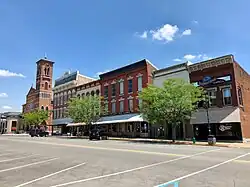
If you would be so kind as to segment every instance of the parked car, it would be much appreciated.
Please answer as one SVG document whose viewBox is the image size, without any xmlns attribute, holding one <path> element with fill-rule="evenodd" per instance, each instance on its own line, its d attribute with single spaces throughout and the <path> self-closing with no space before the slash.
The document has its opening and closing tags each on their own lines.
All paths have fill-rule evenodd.
<svg viewBox="0 0 250 187">
<path fill-rule="evenodd" d="M 89 133 L 89 140 L 95 139 L 99 140 L 103 139 L 107 139 L 108 136 L 106 132 L 102 129 L 98 128 L 93 128 L 95 129 L 91 129 Z"/>
<path fill-rule="evenodd" d="M 31 137 L 36 137 L 40 136 L 41 137 L 45 137 L 49 135 L 49 133 L 44 130 L 38 129 L 34 129 L 36 128 L 32 129 L 31 129 L 29 133 Z"/>
</svg>

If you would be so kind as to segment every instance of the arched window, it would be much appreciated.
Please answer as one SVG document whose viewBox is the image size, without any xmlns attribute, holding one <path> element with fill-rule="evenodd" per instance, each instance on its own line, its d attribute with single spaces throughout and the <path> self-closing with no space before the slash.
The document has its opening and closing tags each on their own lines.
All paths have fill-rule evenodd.
<svg viewBox="0 0 250 187">
<path fill-rule="evenodd" d="M 239 103 L 242 107 L 243 105 L 243 99 L 242 92 L 241 88 L 238 88 L 238 95 Z"/>
<path fill-rule="evenodd" d="M 48 111 L 48 106 L 46 106 L 46 111 Z"/>
<path fill-rule="evenodd" d="M 86 93 L 82 93 L 82 98 L 84 98 L 85 94 Z"/>
<path fill-rule="evenodd" d="M 44 74 L 47 75 L 47 70 L 48 69 L 44 68 Z"/>
<path fill-rule="evenodd" d="M 81 96 L 79 93 L 77 96 L 80 100 Z"/>
<path fill-rule="evenodd" d="M 48 90 L 48 84 L 49 83 L 45 82 L 45 90 Z"/>
<path fill-rule="evenodd" d="M 48 66 L 47 70 L 47 74 L 48 76 L 50 72 L 50 68 Z"/>
<path fill-rule="evenodd" d="M 98 88 L 96 91 L 96 95 L 99 96 L 100 92 Z"/>
<path fill-rule="evenodd" d="M 41 110 L 44 110 L 44 106 L 43 107 L 42 105 Z"/>
<path fill-rule="evenodd" d="M 93 91 L 91 91 L 91 96 L 94 96 L 95 92 Z"/>
<path fill-rule="evenodd" d="M 88 92 L 87 91 L 86 96 L 89 96 L 91 94 Z"/>
</svg>

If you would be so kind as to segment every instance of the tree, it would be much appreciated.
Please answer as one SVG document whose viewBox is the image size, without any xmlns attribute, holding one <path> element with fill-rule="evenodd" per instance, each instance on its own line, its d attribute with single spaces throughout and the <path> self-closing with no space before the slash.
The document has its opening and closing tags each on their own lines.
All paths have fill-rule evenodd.
<svg viewBox="0 0 250 187">
<path fill-rule="evenodd" d="M 172 125 L 172 140 L 175 141 L 176 137 L 176 126 L 186 120 L 190 118 L 192 113 L 196 110 L 197 106 L 197 102 L 203 99 L 203 90 L 188 83 L 181 79 L 167 79 L 163 84 L 162 88 L 150 85 L 146 88 L 139 94 L 139 98 L 142 99 L 142 104 L 140 107 L 140 111 L 145 119 L 149 121 L 149 123 L 153 124 L 163 124 L 166 130 L 167 123 Z"/>
<path fill-rule="evenodd" d="M 101 104 L 101 97 L 97 96 L 87 96 L 89 97 L 79 98 L 74 98 L 69 101 L 68 106 L 68 113 L 75 123 L 85 123 L 88 125 L 90 125 L 100 119 L 101 115 L 105 114 L 106 110 L 106 109 L 103 108 Z"/>
<path fill-rule="evenodd" d="M 44 121 L 48 120 L 49 114 L 49 112 L 48 111 L 40 110 L 36 110 L 28 113 L 24 113 L 22 116 L 24 122 L 26 126 L 30 127 L 31 126 L 37 126 L 44 122 Z"/>
</svg>

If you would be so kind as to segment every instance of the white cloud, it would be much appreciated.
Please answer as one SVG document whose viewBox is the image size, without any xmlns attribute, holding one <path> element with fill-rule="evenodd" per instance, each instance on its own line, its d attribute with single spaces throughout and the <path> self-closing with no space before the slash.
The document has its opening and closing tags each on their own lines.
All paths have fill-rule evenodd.
<svg viewBox="0 0 250 187">
<path fill-rule="evenodd" d="M 9 96 L 5 93 L 0 93 L 0 98 L 5 98 Z"/>
<path fill-rule="evenodd" d="M 187 29 L 183 31 L 182 35 L 191 35 L 191 29 Z"/>
<path fill-rule="evenodd" d="M 199 54 L 197 57 L 197 59 L 202 60 L 208 60 L 213 58 L 209 57 L 205 54 Z"/>
<path fill-rule="evenodd" d="M 182 60 L 178 58 L 172 60 L 176 62 L 181 62 Z"/>
<path fill-rule="evenodd" d="M 155 30 L 151 30 L 150 33 L 152 34 L 152 38 L 155 40 L 163 41 L 168 42 L 173 41 L 176 33 L 180 30 L 179 29 L 176 25 L 165 24 L 164 26 L 159 29 Z"/>
<path fill-rule="evenodd" d="M 192 60 L 196 58 L 196 56 L 194 55 L 188 54 L 183 57 L 185 60 Z"/>
<path fill-rule="evenodd" d="M 104 70 L 106 71 L 98 72 L 96 73 L 94 77 L 100 78 L 99 77 L 99 75 L 106 73 L 112 70 Z"/>
<path fill-rule="evenodd" d="M 199 24 L 199 23 L 197 20 L 193 20 L 192 23 L 195 24 Z"/>
<path fill-rule="evenodd" d="M 7 109 L 8 110 L 13 108 L 9 106 L 8 106 L 2 106 L 2 109 Z"/>
<path fill-rule="evenodd" d="M 19 73 L 9 72 L 11 71 L 7 70 L 0 69 L 0 77 L 25 77 L 23 74 Z"/>
<path fill-rule="evenodd" d="M 149 32 L 145 31 L 140 35 L 138 36 L 141 38 L 146 39 L 148 37 L 148 33 Z"/>
</svg>

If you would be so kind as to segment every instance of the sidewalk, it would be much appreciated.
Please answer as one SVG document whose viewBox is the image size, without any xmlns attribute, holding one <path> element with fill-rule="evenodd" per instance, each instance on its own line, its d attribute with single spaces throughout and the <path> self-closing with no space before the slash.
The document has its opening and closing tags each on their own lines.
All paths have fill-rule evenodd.
<svg viewBox="0 0 250 187">
<path fill-rule="evenodd" d="M 155 139 L 139 138 L 124 138 L 112 137 L 108 137 L 108 140 L 124 141 L 136 143 L 146 143 L 157 144 L 182 145 L 192 145 L 205 146 L 209 146 L 207 142 L 196 142 L 194 145 L 192 141 L 175 141 L 173 144 L 172 140 Z M 250 150 L 250 142 L 244 143 L 231 143 L 221 142 L 217 142 L 215 146 L 222 147 L 241 148 L 249 148 Z M 51 136 L 54 137 L 58 138 L 75 139 L 88 139 L 88 137 L 86 136 L 82 137 L 72 136 Z"/>
</svg>

